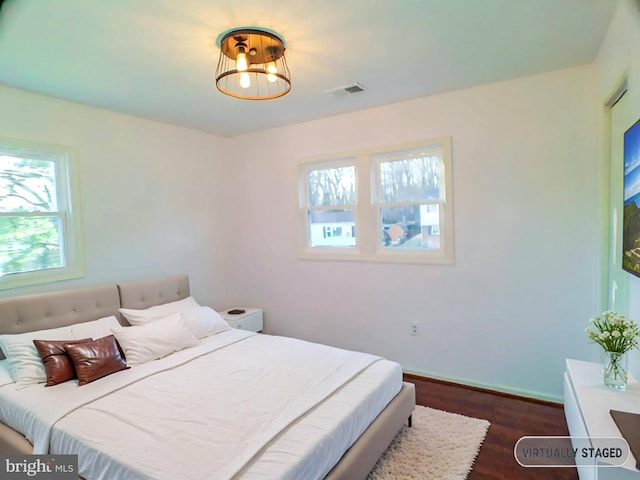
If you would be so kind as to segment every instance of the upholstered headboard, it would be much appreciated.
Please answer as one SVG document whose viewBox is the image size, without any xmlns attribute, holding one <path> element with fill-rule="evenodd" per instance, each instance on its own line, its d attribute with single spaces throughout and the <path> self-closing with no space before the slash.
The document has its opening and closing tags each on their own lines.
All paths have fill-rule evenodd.
<svg viewBox="0 0 640 480">
<path fill-rule="evenodd" d="M 171 302 L 185 298 L 190 295 L 189 280 L 187 275 L 179 275 L 177 276 L 147 280 L 123 283 L 117 285 L 119 291 L 120 301 L 121 308 L 142 309 Z"/>
<path fill-rule="evenodd" d="M 115 315 L 122 324 L 127 324 L 117 309 L 122 307 L 140 309 L 189 297 L 189 278 L 185 275 L 170 277 L 56 292 L 0 299 L 0 334 L 14 334 L 59 327 L 94 320 L 112 315 Z M 5 358 L 0 351 L 0 359 Z"/>
<path fill-rule="evenodd" d="M 73 290 L 8 298 L 0 300 L 0 334 L 14 334 L 63 326 L 89 321 L 112 315 L 120 316 L 118 310 L 120 306 L 117 285 L 109 285 Z M 0 359 L 5 357 L 0 351 Z"/>
<path fill-rule="evenodd" d="M 8 298 L 0 300 L 0 333 L 16 334 L 31 331 L 58 327 L 93 320 L 112 315 L 117 315 L 120 304 L 117 286 L 113 285 L 102 286 L 73 290 Z"/>
</svg>

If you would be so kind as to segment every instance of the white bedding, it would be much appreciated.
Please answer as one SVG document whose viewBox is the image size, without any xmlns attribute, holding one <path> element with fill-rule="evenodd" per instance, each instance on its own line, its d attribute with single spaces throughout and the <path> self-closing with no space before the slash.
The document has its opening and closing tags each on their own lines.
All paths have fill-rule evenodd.
<svg viewBox="0 0 640 480">
<path fill-rule="evenodd" d="M 402 378 L 400 366 L 377 357 L 289 339 L 232 330 L 204 339 L 200 345 L 110 376 L 80 388 L 75 381 L 45 389 L 41 384 L 18 391 L 10 385 L 0 388 L 0 419 L 17 430 L 24 432 L 38 452 L 47 452 L 51 425 L 56 424 L 51 435 L 51 453 L 79 453 L 80 474 L 89 479 L 138 478 L 174 479 L 179 478 L 322 478 L 400 389 Z M 101 432 L 101 440 L 95 441 L 95 432 Z"/>
</svg>

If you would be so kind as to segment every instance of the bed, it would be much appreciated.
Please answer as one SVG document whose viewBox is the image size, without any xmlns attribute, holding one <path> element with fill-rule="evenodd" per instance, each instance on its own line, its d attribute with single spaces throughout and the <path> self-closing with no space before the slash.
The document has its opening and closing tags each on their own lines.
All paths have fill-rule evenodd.
<svg viewBox="0 0 640 480">
<path fill-rule="evenodd" d="M 199 339 L 198 343 L 166 356 L 114 373 L 82 387 L 74 380 L 50 388 L 39 384 L 17 389 L 12 383 L 0 387 L 0 453 L 78 453 L 80 474 L 85 478 L 176 478 L 179 472 L 181 478 L 324 478 L 332 480 L 365 478 L 402 426 L 409 420 L 415 406 L 414 385 L 402 381 L 401 366 L 385 359 L 292 339 L 230 329 Z M 0 300 L 0 334 L 17 334 L 67 326 L 90 325 L 98 319 L 114 316 L 121 325 L 129 324 L 119 309 L 139 310 L 169 305 L 191 298 L 187 275 L 162 278 Z M 331 375 L 325 374 L 318 364 L 331 369 Z"/>
</svg>

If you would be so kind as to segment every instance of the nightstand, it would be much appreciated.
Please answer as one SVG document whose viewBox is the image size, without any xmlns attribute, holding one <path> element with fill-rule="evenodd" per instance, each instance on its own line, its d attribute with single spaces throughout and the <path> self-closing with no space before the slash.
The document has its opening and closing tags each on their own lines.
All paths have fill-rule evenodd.
<svg viewBox="0 0 640 480">
<path fill-rule="evenodd" d="M 245 307 L 236 307 L 218 312 L 221 316 L 231 327 L 256 332 L 261 332 L 263 329 L 263 313 L 262 309 Z M 234 310 L 244 310 L 244 313 L 234 314 L 228 312 Z"/>
</svg>

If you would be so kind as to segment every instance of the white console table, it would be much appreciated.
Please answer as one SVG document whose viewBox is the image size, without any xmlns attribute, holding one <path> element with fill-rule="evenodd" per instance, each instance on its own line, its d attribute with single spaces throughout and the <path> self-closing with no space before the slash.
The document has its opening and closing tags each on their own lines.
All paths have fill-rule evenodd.
<svg viewBox="0 0 640 480">
<path fill-rule="evenodd" d="M 609 412 L 610 409 L 636 413 L 640 413 L 640 384 L 629 375 L 627 391 L 617 391 L 604 386 L 603 380 L 602 365 L 594 363 L 567 359 L 564 380 L 564 410 L 571 437 L 622 437 Z M 636 460 L 631 454 L 626 463 L 621 467 L 602 467 L 578 466 L 578 473 L 581 480 L 640 480 L 640 471 L 635 468 Z M 574 443 L 574 448 L 578 446 Z"/>
</svg>

